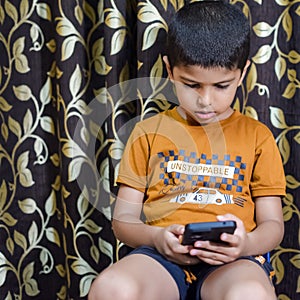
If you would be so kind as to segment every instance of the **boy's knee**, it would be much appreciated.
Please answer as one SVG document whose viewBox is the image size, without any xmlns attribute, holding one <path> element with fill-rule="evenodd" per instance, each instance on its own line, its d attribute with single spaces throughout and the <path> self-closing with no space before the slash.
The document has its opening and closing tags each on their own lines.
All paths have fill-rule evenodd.
<svg viewBox="0 0 300 300">
<path fill-rule="evenodd" d="M 88 297 L 88 300 L 109 300 L 113 299 L 124 300 L 132 300 L 139 299 L 139 288 L 136 282 L 130 278 L 127 274 L 121 273 L 115 274 L 117 273 L 107 270 L 100 274 L 94 281 L 91 286 Z"/>
<path fill-rule="evenodd" d="M 244 300 L 275 300 L 276 298 L 274 290 L 270 283 L 266 286 L 258 281 L 249 281 L 242 284 L 234 284 L 229 288 L 224 297 L 224 299 L 233 300 L 240 300 L 241 298 Z"/>
</svg>

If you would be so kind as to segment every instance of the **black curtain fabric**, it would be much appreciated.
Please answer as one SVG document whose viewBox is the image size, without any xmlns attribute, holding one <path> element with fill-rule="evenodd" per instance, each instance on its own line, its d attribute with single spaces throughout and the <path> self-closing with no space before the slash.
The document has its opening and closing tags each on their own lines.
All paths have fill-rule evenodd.
<svg viewBox="0 0 300 300">
<path fill-rule="evenodd" d="M 166 78 L 166 71 L 163 64 L 164 45 L 168 24 L 176 10 L 190 1 L 178 0 L 85 0 L 69 1 L 5 0 L 0 2 L 0 228 L 0 299 L 86 299 L 92 281 L 99 272 L 126 254 L 127 247 L 115 239 L 111 227 L 111 216 L 117 190 L 115 181 L 122 152 L 131 128 L 135 122 L 174 105 L 173 90 Z M 300 2 L 281 0 L 266 1 L 258 0 L 230 0 L 230 4 L 239 6 L 250 20 L 252 30 L 251 67 L 233 104 L 236 109 L 265 123 L 273 132 L 283 159 L 287 183 L 287 195 L 283 200 L 283 211 L 285 223 L 285 236 L 280 246 L 271 253 L 271 260 L 277 274 L 276 291 L 280 300 L 297 299 L 300 293 L 299 280 L 300 257 L 299 244 L 300 169 L 299 164 L 300 139 L 299 74 L 300 51 L 299 44 Z"/>
</svg>

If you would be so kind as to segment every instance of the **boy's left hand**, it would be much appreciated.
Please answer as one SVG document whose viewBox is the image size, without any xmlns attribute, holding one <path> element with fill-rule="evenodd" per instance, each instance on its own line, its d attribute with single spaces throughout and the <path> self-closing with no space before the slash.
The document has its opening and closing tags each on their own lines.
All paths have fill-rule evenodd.
<svg viewBox="0 0 300 300">
<path fill-rule="evenodd" d="M 207 241 L 195 241 L 194 246 L 190 251 L 190 256 L 197 256 L 201 260 L 206 263 L 213 265 L 219 265 L 231 262 L 242 256 L 247 242 L 247 234 L 242 220 L 231 214 L 225 214 L 227 215 L 218 216 L 216 220 L 221 221 L 232 220 L 236 221 L 237 226 L 234 234 L 230 234 L 224 233 L 221 236 L 221 240 L 225 242 L 224 244 Z"/>
</svg>

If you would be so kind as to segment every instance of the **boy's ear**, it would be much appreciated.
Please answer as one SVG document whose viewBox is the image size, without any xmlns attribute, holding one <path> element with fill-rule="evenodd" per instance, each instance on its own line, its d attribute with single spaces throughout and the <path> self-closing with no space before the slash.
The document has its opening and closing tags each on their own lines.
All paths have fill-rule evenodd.
<svg viewBox="0 0 300 300">
<path fill-rule="evenodd" d="M 172 70 L 167 56 L 163 56 L 163 60 L 165 64 L 168 75 L 168 76 L 172 81 L 173 77 Z"/>
<path fill-rule="evenodd" d="M 247 60 L 246 64 L 243 70 L 238 84 L 239 86 L 241 85 L 244 78 L 247 72 L 247 70 L 250 65 L 250 60 Z"/>
</svg>

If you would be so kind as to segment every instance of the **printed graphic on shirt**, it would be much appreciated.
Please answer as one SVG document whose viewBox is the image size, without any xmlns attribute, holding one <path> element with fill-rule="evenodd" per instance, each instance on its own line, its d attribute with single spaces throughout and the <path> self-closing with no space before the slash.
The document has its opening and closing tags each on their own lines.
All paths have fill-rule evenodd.
<svg viewBox="0 0 300 300">
<path fill-rule="evenodd" d="M 228 194 L 223 194 L 219 191 L 215 189 L 211 188 L 198 188 L 200 189 L 196 189 L 193 193 L 189 193 L 181 194 L 171 199 L 170 202 L 174 202 L 182 204 L 184 203 L 205 204 L 215 204 L 219 205 L 226 204 L 232 204 L 234 203 L 233 198 L 233 196 Z"/>
<path fill-rule="evenodd" d="M 202 153 L 198 158 L 196 153 L 192 152 L 188 154 L 183 149 L 176 154 L 175 151 L 170 151 L 166 154 L 161 152 L 157 155 L 162 159 L 161 166 L 161 170 L 160 179 L 163 180 L 165 186 L 172 185 L 182 185 L 194 187 L 192 193 L 182 193 L 171 199 L 170 202 L 182 203 L 207 204 L 215 204 L 219 205 L 228 204 L 235 204 L 240 206 L 244 206 L 244 199 L 239 197 L 233 199 L 233 193 L 242 193 L 244 176 L 243 173 L 246 168 L 246 164 L 242 162 L 241 156 L 224 155 L 224 157 L 220 157 L 215 154 L 210 157 Z M 229 193 L 223 193 L 219 190 L 227 191 Z"/>
</svg>

